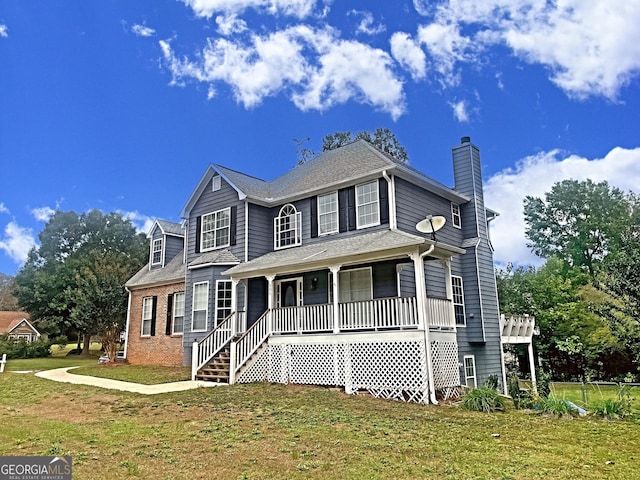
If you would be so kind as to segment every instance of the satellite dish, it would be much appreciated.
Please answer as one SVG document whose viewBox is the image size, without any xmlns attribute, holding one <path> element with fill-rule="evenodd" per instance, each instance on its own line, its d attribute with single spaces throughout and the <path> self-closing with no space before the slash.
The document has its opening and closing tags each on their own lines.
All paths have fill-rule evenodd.
<svg viewBox="0 0 640 480">
<path fill-rule="evenodd" d="M 445 217 L 441 216 L 435 216 L 429 215 L 423 220 L 422 220 L 416 224 L 416 228 L 419 232 L 424 233 L 428 233 L 435 237 L 435 232 L 441 229 L 445 225 L 446 221 Z"/>
</svg>

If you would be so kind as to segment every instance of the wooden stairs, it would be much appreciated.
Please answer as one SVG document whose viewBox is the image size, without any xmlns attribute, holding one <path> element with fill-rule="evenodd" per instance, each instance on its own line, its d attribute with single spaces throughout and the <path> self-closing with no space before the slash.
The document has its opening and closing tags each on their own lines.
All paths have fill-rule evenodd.
<svg viewBox="0 0 640 480">
<path fill-rule="evenodd" d="M 224 384 L 229 384 L 230 368 L 230 343 L 227 343 L 215 356 L 196 373 L 195 378 L 196 380 L 207 381 Z"/>
</svg>

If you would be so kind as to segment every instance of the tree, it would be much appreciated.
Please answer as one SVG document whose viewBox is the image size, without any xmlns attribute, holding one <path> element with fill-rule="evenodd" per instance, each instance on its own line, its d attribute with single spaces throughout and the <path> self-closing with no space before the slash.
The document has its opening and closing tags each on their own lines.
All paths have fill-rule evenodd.
<svg viewBox="0 0 640 480">
<path fill-rule="evenodd" d="M 367 141 L 382 151 L 390 155 L 398 161 L 402 163 L 407 163 L 409 159 L 406 149 L 402 146 L 393 132 L 387 128 L 377 128 L 373 133 L 366 131 L 362 131 L 358 133 L 353 137 L 350 131 L 337 132 L 325 135 L 322 142 L 322 151 L 332 150 L 360 139 Z"/>
<path fill-rule="evenodd" d="M 87 355 L 91 335 L 103 335 L 107 327 L 118 326 L 122 330 L 126 308 L 126 297 L 123 283 L 144 264 L 148 257 L 148 243 L 144 234 L 137 233 L 131 222 L 117 213 L 104 214 L 96 209 L 87 213 L 56 211 L 39 235 L 40 245 L 31 251 L 26 262 L 16 277 L 16 296 L 20 304 L 44 331 L 57 334 L 71 328 L 84 335 L 84 351 Z"/>
<path fill-rule="evenodd" d="M 19 306 L 16 298 L 13 293 L 14 289 L 15 281 L 14 277 L 12 277 L 3 273 L 0 273 L 0 311 L 15 311 L 19 309 Z"/>
<path fill-rule="evenodd" d="M 525 233 L 529 241 L 528 245 L 536 255 L 546 259 L 557 256 L 569 265 L 584 269 L 594 278 L 604 258 L 619 245 L 621 234 L 632 219 L 632 206 L 630 201 L 621 190 L 609 186 L 607 182 L 595 183 L 590 180 L 581 182 L 574 180 L 564 180 L 553 185 L 551 191 L 545 194 L 545 199 L 527 196 L 524 201 L 524 214 L 527 227 Z"/>
</svg>

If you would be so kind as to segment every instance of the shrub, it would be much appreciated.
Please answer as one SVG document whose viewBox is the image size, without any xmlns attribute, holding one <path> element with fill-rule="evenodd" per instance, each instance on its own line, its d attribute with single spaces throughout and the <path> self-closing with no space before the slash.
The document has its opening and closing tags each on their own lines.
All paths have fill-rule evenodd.
<svg viewBox="0 0 640 480">
<path fill-rule="evenodd" d="M 519 380 L 518 375 L 514 373 L 509 375 L 507 382 L 508 392 L 511 397 L 513 402 L 515 409 L 530 408 L 532 404 L 532 398 L 530 392 L 526 390 L 520 388 Z"/>
<path fill-rule="evenodd" d="M 536 406 L 538 410 L 543 413 L 559 416 L 557 417 L 568 416 L 578 416 L 578 411 L 570 403 L 565 400 L 557 399 L 550 397 L 545 398 L 541 398 L 539 403 Z"/>
<path fill-rule="evenodd" d="M 632 401 L 629 388 L 624 385 L 619 385 L 616 399 L 606 399 L 594 401 L 590 406 L 590 408 L 594 415 L 608 419 L 621 419 L 627 416 L 631 413 L 631 405 Z"/>
<path fill-rule="evenodd" d="M 493 374 L 488 377 L 483 386 L 498 391 L 499 383 L 499 378 L 497 375 Z"/>
<path fill-rule="evenodd" d="M 504 399 L 494 390 L 485 386 L 467 391 L 463 397 L 463 407 L 468 410 L 485 412 L 504 411 L 505 406 Z"/>
<path fill-rule="evenodd" d="M 32 342 L 27 342 L 23 339 L 18 340 L 8 337 L 8 335 L 2 335 L 0 338 L 0 354 L 5 353 L 7 354 L 7 358 L 13 359 L 20 358 L 38 358 L 50 356 L 50 351 L 51 343 L 47 340 L 41 338 Z"/>
<path fill-rule="evenodd" d="M 547 372 L 540 368 L 536 369 L 536 387 L 538 396 L 542 398 L 547 398 L 550 394 L 551 375 Z"/>
</svg>

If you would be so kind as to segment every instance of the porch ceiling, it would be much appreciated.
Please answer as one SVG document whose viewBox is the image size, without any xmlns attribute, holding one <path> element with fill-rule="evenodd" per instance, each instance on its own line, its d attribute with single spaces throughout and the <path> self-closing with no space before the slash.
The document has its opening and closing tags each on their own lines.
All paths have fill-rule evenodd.
<svg viewBox="0 0 640 480">
<path fill-rule="evenodd" d="M 351 265 L 365 262 L 404 257 L 416 251 L 424 251 L 435 243 L 430 239 L 395 230 L 379 230 L 373 232 L 295 247 L 271 252 L 248 262 L 242 263 L 227 270 L 225 274 L 235 278 L 245 278 L 268 275 L 276 275 L 282 273 L 293 273 L 317 269 L 326 268 L 331 265 Z M 465 253 L 463 249 L 450 245 L 437 242 L 431 256 L 442 258 L 448 258 L 454 255 Z"/>
</svg>

